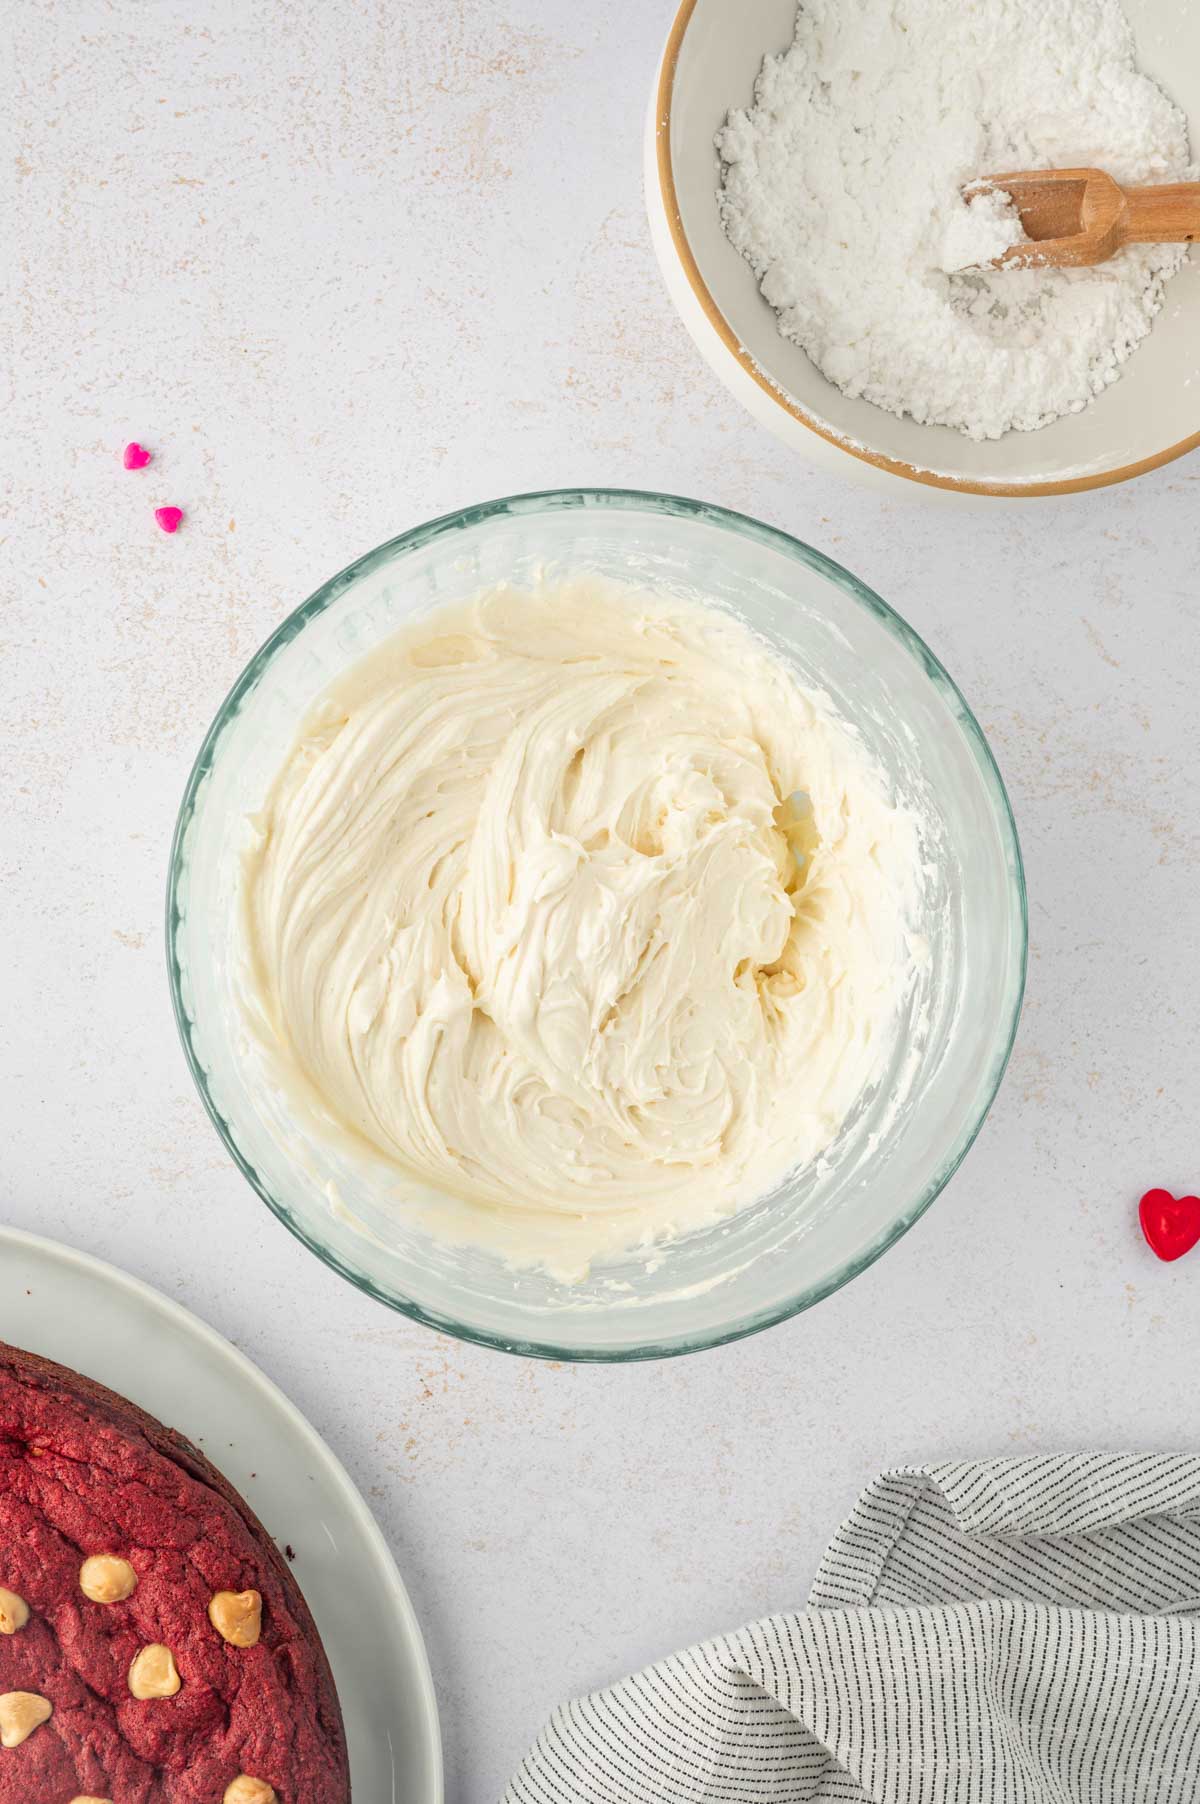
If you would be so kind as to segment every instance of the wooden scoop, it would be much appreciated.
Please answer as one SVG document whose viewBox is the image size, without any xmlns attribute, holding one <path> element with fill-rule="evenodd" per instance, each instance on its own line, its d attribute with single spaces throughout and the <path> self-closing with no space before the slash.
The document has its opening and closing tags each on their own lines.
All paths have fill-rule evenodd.
<svg viewBox="0 0 1200 1804">
<path fill-rule="evenodd" d="M 1093 167 L 1000 174 L 973 185 L 963 192 L 968 200 L 985 191 L 1001 189 L 1011 196 L 1028 239 L 1034 242 L 1014 245 L 995 261 L 995 267 L 1087 266 L 1100 263 L 1128 243 L 1193 242 L 1200 239 L 1200 182 L 1122 188 L 1111 176 Z"/>
</svg>

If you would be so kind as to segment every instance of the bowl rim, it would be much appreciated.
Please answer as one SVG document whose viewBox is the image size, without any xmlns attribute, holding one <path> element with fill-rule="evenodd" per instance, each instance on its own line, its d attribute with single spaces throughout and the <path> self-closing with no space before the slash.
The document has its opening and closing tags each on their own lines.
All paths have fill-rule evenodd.
<svg viewBox="0 0 1200 1804">
<path fill-rule="evenodd" d="M 1161 451 L 1113 470 L 1074 477 L 1027 482 L 990 482 L 926 469 L 860 446 L 807 413 L 753 358 L 714 298 L 702 274 L 683 225 L 671 155 L 672 110 L 678 65 L 684 39 L 700 0 L 681 0 L 667 37 L 655 89 L 655 138 L 659 196 L 673 248 L 683 273 L 707 321 L 731 356 L 764 394 L 794 420 L 830 444 L 865 463 L 913 482 L 953 492 L 1008 499 L 1035 498 L 1086 491 L 1128 481 L 1170 462 L 1200 446 L 1200 430 Z"/>
<path fill-rule="evenodd" d="M 1028 906 L 1023 861 L 1013 812 L 995 757 L 970 707 L 936 655 L 888 603 L 844 567 L 785 531 L 715 504 L 653 491 L 581 487 L 528 492 L 465 507 L 413 527 L 357 558 L 322 585 L 280 623 L 249 660 L 220 705 L 191 768 L 178 813 L 170 851 L 165 917 L 167 966 L 173 1012 L 187 1063 L 205 1108 L 231 1158 L 264 1204 L 320 1261 L 368 1295 L 427 1327 L 490 1349 L 549 1360 L 614 1364 L 684 1355 L 737 1341 L 806 1311 L 864 1272 L 924 1215 L 962 1163 L 987 1119 L 1011 1055 L 1020 1018 L 1028 964 Z M 947 697 L 991 797 L 1009 872 L 1009 932 L 1020 938 L 1015 973 L 998 1019 L 991 1065 L 980 1082 L 972 1121 L 948 1150 L 918 1200 L 853 1259 L 794 1296 L 711 1331 L 619 1346 L 565 1347 L 556 1341 L 500 1335 L 439 1312 L 360 1270 L 315 1235 L 272 1190 L 241 1149 L 214 1096 L 193 1039 L 177 942 L 186 915 L 181 900 L 185 844 L 200 790 L 213 765 L 215 749 L 227 723 L 279 652 L 363 575 L 446 536 L 504 515 L 533 516 L 579 509 L 653 513 L 667 518 L 702 521 L 780 552 L 831 583 L 875 615 Z"/>
</svg>

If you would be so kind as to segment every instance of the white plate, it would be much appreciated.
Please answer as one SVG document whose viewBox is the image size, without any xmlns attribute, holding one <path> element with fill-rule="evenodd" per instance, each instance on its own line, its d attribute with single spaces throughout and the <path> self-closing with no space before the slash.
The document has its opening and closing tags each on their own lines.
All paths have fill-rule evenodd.
<svg viewBox="0 0 1200 1804">
<path fill-rule="evenodd" d="M 443 1795 L 440 1736 L 431 1676 L 416 1616 L 382 1535 L 345 1471 L 298 1411 L 244 1356 L 191 1314 L 120 1271 L 60 1245 L 0 1226 L 0 1339 L 69 1366 L 125 1396 L 196 1443 L 244 1496 L 281 1548 L 289 1544 L 295 1553 L 294 1570 L 315 1619 L 333 1669 L 346 1724 L 354 1795 L 363 1804 L 440 1804 Z"/>
</svg>

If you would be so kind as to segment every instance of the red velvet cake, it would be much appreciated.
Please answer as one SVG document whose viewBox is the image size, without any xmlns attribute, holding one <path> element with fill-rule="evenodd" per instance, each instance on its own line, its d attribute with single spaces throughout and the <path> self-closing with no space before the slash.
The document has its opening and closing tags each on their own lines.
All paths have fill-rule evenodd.
<svg viewBox="0 0 1200 1804">
<path fill-rule="evenodd" d="M 345 1804 L 350 1795 L 345 1739 L 333 1679 L 314 1624 L 287 1565 L 245 1503 L 195 1448 L 131 1404 L 83 1377 L 0 1343 L 0 1804 Z"/>
</svg>

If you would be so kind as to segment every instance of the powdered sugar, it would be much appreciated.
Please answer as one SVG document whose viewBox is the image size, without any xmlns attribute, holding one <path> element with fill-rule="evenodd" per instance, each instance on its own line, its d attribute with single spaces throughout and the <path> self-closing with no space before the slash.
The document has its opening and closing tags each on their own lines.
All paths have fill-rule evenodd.
<svg viewBox="0 0 1200 1804">
<path fill-rule="evenodd" d="M 1011 247 L 1025 239 L 1020 217 L 1011 199 L 1003 190 L 994 189 L 977 192 L 963 205 L 954 207 L 947 222 L 938 266 L 947 274 L 985 267 Z"/>
<path fill-rule="evenodd" d="M 750 261 L 785 336 L 798 342 L 839 389 L 920 421 L 948 424 L 978 439 L 1036 427 L 1082 407 L 1116 377 L 1161 305 L 1163 283 L 1187 255 L 1183 246 L 1132 246 L 1104 265 L 1082 270 L 964 270 L 964 264 L 985 263 L 1021 235 L 1011 211 L 992 195 L 966 206 L 960 190 L 972 181 L 1010 168 L 1100 166 L 1125 184 L 1189 177 L 1186 124 L 1180 111 L 1134 64 L 1130 26 L 1113 0 L 804 0 L 791 50 L 763 62 L 752 109 L 733 111 L 716 141 L 722 161 L 721 211 L 730 240 Z"/>
</svg>

